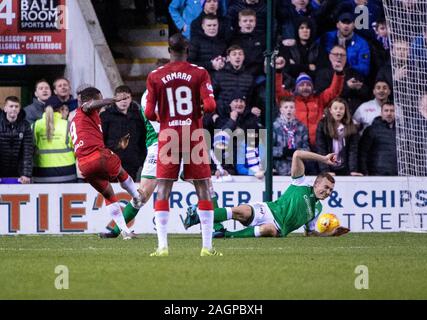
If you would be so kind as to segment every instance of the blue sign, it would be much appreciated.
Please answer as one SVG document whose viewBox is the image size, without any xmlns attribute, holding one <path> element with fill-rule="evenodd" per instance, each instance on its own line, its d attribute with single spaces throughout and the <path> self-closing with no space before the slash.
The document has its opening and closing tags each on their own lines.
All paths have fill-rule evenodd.
<svg viewBox="0 0 427 320">
<path fill-rule="evenodd" d="M 26 64 L 26 55 L 24 54 L 0 54 L 0 66 L 25 66 Z"/>
</svg>

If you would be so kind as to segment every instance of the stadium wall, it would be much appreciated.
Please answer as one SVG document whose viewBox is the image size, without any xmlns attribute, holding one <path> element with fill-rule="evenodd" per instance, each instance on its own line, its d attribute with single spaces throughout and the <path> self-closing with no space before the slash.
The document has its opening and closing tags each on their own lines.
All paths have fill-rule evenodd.
<svg viewBox="0 0 427 320">
<path fill-rule="evenodd" d="M 0 235 L 95 233 L 105 231 L 105 227 L 111 220 L 104 210 L 104 199 L 89 184 L 25 185 L 0 185 Z M 349 227 L 354 232 L 393 232 L 406 230 L 412 218 L 427 224 L 427 178 L 385 177 L 337 177 L 335 191 L 327 201 L 323 201 L 324 211 L 337 214 L 343 226 Z M 235 177 L 235 182 L 215 182 L 214 187 L 219 196 L 219 206 L 233 206 L 244 202 L 262 201 L 264 183 L 252 177 Z M 186 208 L 197 200 L 193 185 L 183 182 L 176 182 L 171 198 L 171 217 L 169 224 L 169 233 L 199 233 L 200 229 L 196 226 L 185 231 L 182 222 Z M 132 228 L 137 233 L 156 233 L 153 221 L 153 198 L 141 210 Z M 289 185 L 290 177 L 274 177 L 274 196 L 275 198 Z M 117 184 L 113 185 L 121 200 L 125 204 L 129 197 Z M 238 230 L 243 227 L 237 222 L 229 221 L 224 225 L 230 230 Z M 315 177 L 308 177 L 311 183 Z"/>
<path fill-rule="evenodd" d="M 67 47 L 65 76 L 76 86 L 74 90 L 81 84 L 85 83 L 93 85 L 102 91 L 104 96 L 108 97 L 113 95 L 115 88 L 123 83 L 121 77 L 108 46 L 91 2 L 86 0 L 67 1 L 68 16 L 67 25 Z"/>
</svg>

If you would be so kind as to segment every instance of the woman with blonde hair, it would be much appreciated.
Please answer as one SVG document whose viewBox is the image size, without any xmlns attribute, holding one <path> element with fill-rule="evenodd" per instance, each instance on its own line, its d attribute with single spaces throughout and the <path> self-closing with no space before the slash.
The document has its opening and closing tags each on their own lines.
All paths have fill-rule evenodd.
<svg viewBox="0 0 427 320">
<path fill-rule="evenodd" d="M 359 136 L 357 132 L 357 128 L 352 119 L 348 104 L 344 99 L 339 97 L 332 100 L 324 111 L 325 115 L 318 125 L 316 135 L 316 144 L 318 153 L 322 155 L 326 155 L 330 153 L 335 153 L 337 157 L 336 165 L 330 166 L 323 164 L 319 164 L 321 172 L 327 172 L 333 175 L 344 175 L 361 176 L 362 174 L 358 172 L 358 148 Z"/>
<path fill-rule="evenodd" d="M 69 123 L 66 119 L 68 112 L 68 106 L 63 103 L 57 96 L 51 96 L 46 102 L 46 107 L 44 112 L 42 118 L 36 121 L 33 128 L 35 149 L 33 176 L 34 183 L 69 183 L 76 182 L 77 178 L 76 169 L 76 163 L 73 148 L 73 143 L 69 131 Z"/>
</svg>

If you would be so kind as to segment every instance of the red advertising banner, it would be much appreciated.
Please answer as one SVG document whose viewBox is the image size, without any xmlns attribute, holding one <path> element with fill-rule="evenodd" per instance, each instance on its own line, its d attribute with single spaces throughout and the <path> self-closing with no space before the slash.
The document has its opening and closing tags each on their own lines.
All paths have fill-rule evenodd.
<svg viewBox="0 0 427 320">
<path fill-rule="evenodd" d="M 0 54 L 15 54 L 19 53 L 26 54 L 65 54 L 66 44 L 66 0 L 0 0 Z"/>
</svg>

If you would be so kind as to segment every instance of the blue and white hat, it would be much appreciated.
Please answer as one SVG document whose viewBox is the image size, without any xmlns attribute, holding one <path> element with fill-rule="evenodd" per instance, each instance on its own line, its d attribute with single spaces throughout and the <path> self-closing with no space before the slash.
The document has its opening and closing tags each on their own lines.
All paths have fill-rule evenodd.
<svg viewBox="0 0 427 320">
<path fill-rule="evenodd" d="M 304 73 L 300 73 L 300 74 L 296 80 L 295 86 L 296 88 L 301 84 L 304 82 L 308 82 L 311 86 L 313 86 L 313 82 L 311 77 L 308 74 Z"/>
</svg>

